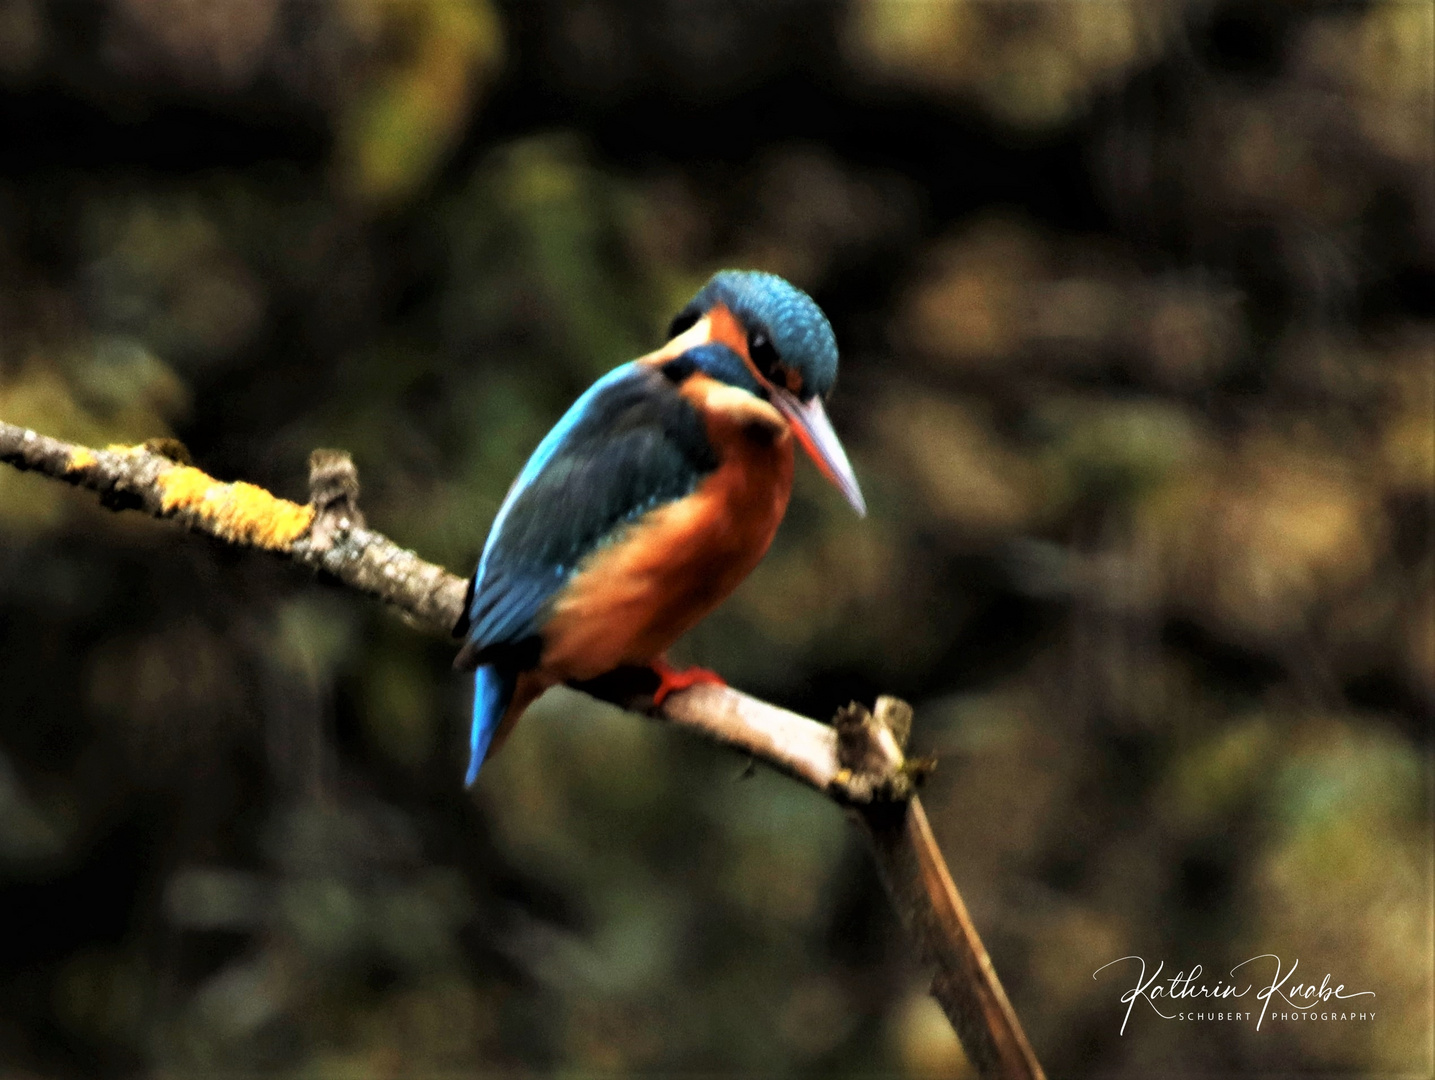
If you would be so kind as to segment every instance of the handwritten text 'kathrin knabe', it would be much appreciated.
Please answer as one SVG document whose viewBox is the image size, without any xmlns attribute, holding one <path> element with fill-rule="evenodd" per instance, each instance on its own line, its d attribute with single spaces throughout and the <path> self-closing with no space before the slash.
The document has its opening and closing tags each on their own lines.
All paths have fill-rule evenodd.
<svg viewBox="0 0 1435 1080">
<path fill-rule="evenodd" d="M 1256 986 L 1245 982 L 1258 967 L 1237 975 L 1242 969 L 1259 961 L 1273 961 L 1274 970 L 1269 984 L 1256 991 L 1253 1001 L 1261 1003 L 1255 1023 L 1258 1031 L 1276 1000 L 1275 1009 L 1279 1011 L 1281 1002 L 1294 1011 L 1294 1015 L 1281 1011 L 1270 1013 L 1272 1019 L 1320 1019 L 1327 1020 L 1374 1019 L 1374 1011 L 1355 1012 L 1330 1006 L 1332 1002 L 1375 995 L 1373 991 L 1348 992 L 1343 984 L 1330 987 L 1331 976 L 1327 973 L 1320 983 L 1298 983 L 1287 986 L 1299 965 L 1298 959 L 1286 970 L 1276 954 L 1261 954 L 1236 965 L 1230 972 L 1231 982 L 1199 983 L 1204 968 L 1199 964 L 1187 972 L 1158 981 L 1164 961 L 1147 978 L 1145 961 L 1141 956 L 1129 955 L 1104 965 L 1093 972 L 1093 979 L 1106 969 L 1126 961 L 1134 961 L 1139 967 L 1136 984 L 1119 998 L 1127 1007 L 1121 1030 L 1123 1035 L 1137 999 L 1145 1000 L 1158 1015 L 1165 1019 L 1194 1019 L 1250 1020 L 1254 1008 L 1236 1011 L 1237 999 L 1245 998 Z M 1205 1007 L 1218 1002 L 1229 1003 L 1231 1008 L 1213 1012 Z M 1157 1005 L 1158 999 L 1177 1008 L 1168 1014 Z M 1200 1012 L 1182 1011 L 1180 1004 L 1202 1007 Z"/>
</svg>

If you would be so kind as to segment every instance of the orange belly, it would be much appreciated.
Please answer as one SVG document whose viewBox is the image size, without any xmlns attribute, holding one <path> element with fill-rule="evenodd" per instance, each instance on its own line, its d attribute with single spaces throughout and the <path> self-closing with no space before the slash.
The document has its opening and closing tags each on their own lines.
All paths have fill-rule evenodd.
<svg viewBox="0 0 1435 1080">
<path fill-rule="evenodd" d="M 691 495 L 654 511 L 589 559 L 557 600 L 546 628 L 539 672 L 552 681 L 587 680 L 624 665 L 644 665 L 657 657 L 729 595 L 765 555 L 784 514 L 790 494 L 793 469 L 792 441 L 785 425 L 753 424 L 751 417 L 727 418 L 709 414 L 709 433 L 722 454 L 722 463 Z"/>
</svg>

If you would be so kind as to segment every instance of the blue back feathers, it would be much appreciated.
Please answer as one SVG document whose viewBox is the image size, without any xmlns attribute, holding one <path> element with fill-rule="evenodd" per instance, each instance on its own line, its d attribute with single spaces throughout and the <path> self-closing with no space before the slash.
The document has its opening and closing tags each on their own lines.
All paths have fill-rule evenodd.
<svg viewBox="0 0 1435 1080">
<path fill-rule="evenodd" d="M 699 414 L 658 367 L 628 363 L 609 373 L 584 394 L 545 438 L 515 482 L 497 515 L 472 584 L 464 618 L 455 630 L 468 638 L 455 662 L 464 669 L 501 655 L 528 667 L 534 662 L 548 602 L 566 583 L 585 558 L 653 508 L 689 494 L 719 464 Z"/>
<path fill-rule="evenodd" d="M 657 506 L 688 495 L 719 464 L 698 412 L 676 390 L 674 377 L 658 367 L 628 363 L 610 372 L 580 397 L 538 447 L 507 494 L 492 527 L 455 631 L 466 639 L 454 663 L 460 669 L 476 668 L 468 785 L 473 783 L 515 692 L 518 673 L 538 662 L 549 605 L 589 554 L 617 538 L 627 526 Z"/>
<path fill-rule="evenodd" d="M 807 400 L 814 396 L 827 398 L 836 380 L 839 355 L 833 330 L 819 306 L 807 294 L 777 275 L 759 271 L 723 270 L 714 275 L 674 319 L 674 329 L 691 325 L 718 302 L 727 306 L 749 332 L 763 332 L 769 339 L 783 365 L 800 373 L 802 379 L 801 399 Z"/>
</svg>

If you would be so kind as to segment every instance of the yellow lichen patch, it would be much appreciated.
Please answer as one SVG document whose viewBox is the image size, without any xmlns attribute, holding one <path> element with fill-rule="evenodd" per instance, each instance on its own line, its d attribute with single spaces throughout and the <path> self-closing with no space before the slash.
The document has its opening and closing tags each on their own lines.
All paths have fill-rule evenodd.
<svg viewBox="0 0 1435 1080">
<path fill-rule="evenodd" d="M 200 505 L 211 487 L 223 487 L 221 483 L 198 469 L 190 467 L 179 467 L 166 470 L 158 476 L 156 482 L 161 491 L 161 505 L 164 512 L 169 513 L 184 509 L 199 511 Z"/>
<path fill-rule="evenodd" d="M 76 447 L 70 454 L 67 466 L 67 471 L 77 471 L 87 468 L 96 464 L 98 459 L 90 449 L 83 447 Z"/>
<path fill-rule="evenodd" d="M 218 513 L 231 529 L 236 539 L 266 548 L 287 548 L 307 530 L 312 522 L 314 511 L 312 507 L 277 498 L 261 487 L 241 482 L 226 486 L 229 495 L 226 504 Z"/>
<path fill-rule="evenodd" d="M 161 492 L 161 506 L 165 513 L 191 512 L 223 539 L 272 550 L 286 550 L 310 527 L 314 508 L 277 498 L 261 487 L 242 482 L 222 483 L 193 467 L 177 467 L 163 471 L 157 479 Z"/>
</svg>

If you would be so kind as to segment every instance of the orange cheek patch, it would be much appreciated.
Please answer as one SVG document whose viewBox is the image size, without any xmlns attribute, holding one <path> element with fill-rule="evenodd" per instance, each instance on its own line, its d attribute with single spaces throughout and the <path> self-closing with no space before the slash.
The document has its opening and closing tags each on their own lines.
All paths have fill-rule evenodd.
<svg viewBox="0 0 1435 1080">
<path fill-rule="evenodd" d="M 741 357 L 751 367 L 751 360 L 748 353 L 746 333 L 732 312 L 725 306 L 720 304 L 714 307 L 707 316 L 710 321 L 710 340 L 727 346 Z"/>
</svg>

